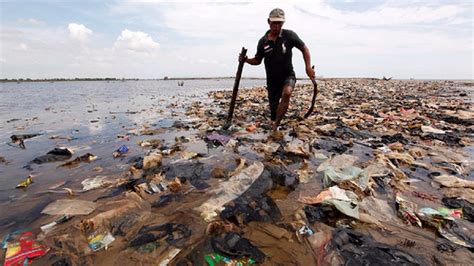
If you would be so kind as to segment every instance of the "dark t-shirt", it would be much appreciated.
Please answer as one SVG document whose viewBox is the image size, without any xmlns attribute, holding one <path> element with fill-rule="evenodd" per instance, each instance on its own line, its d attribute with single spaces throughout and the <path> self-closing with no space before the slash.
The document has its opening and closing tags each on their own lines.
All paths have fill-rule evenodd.
<svg viewBox="0 0 474 266">
<path fill-rule="evenodd" d="M 269 32 L 268 30 L 263 37 L 259 40 L 255 57 L 262 58 L 264 59 L 265 68 L 267 77 L 267 86 L 281 86 L 288 77 L 295 76 L 292 63 L 292 48 L 295 47 L 302 49 L 305 45 L 295 32 L 283 28 L 280 34 L 275 41 L 269 40 L 267 36 Z"/>
</svg>

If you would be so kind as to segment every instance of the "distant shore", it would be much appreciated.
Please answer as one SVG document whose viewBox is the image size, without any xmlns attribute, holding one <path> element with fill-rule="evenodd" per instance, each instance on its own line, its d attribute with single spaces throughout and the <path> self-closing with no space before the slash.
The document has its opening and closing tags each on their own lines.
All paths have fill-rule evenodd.
<svg viewBox="0 0 474 266">
<path fill-rule="evenodd" d="M 27 78 L 11 79 L 0 79 L 0 83 L 15 82 L 51 82 L 74 81 L 128 81 L 151 80 L 204 80 L 227 79 L 233 79 L 236 77 L 165 77 L 163 78 L 154 78 L 146 79 L 138 78 L 58 78 L 36 79 Z M 266 78 L 252 77 L 243 77 L 243 79 L 264 80 Z"/>
<path fill-rule="evenodd" d="M 0 83 L 12 83 L 35 82 L 60 82 L 83 81 L 147 81 L 147 80 L 151 81 L 156 80 L 165 81 L 169 80 L 170 81 L 197 80 L 205 80 L 228 79 L 236 79 L 232 75 L 227 77 L 175 77 L 153 78 L 57 78 L 35 79 L 26 78 L 12 79 L 0 79 Z M 384 80 L 388 81 L 393 79 L 389 78 L 381 77 L 383 78 L 367 77 L 329 77 L 317 76 L 316 79 L 319 80 L 345 79 L 348 80 Z M 392 80 L 408 80 L 431 81 L 466 81 L 470 82 L 474 81 L 473 79 L 426 79 L 404 78 L 395 78 Z M 253 80 L 267 80 L 263 77 L 242 77 L 242 79 Z M 297 78 L 297 80 L 310 80 L 307 78 Z"/>
</svg>

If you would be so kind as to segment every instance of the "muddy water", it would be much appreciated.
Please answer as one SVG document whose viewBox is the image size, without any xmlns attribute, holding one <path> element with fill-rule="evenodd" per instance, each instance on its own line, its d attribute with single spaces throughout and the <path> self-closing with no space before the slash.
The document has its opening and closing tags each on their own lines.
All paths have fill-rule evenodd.
<svg viewBox="0 0 474 266">
<path fill-rule="evenodd" d="M 111 176 L 119 176 L 129 167 L 128 159 L 136 155 L 143 155 L 143 149 L 135 143 L 143 139 L 156 138 L 174 142 L 174 138 L 192 133 L 185 133 L 169 127 L 176 121 L 186 121 L 185 110 L 191 102 L 210 102 L 207 92 L 219 89 L 231 89 L 234 81 L 228 78 L 219 80 L 187 80 L 183 87 L 177 86 L 177 81 L 152 80 L 148 81 L 128 81 L 68 82 L 4 83 L 0 84 L 0 154 L 8 162 L 0 165 L 0 236 L 14 228 L 28 227 L 41 216 L 39 211 L 50 202 L 66 195 L 59 193 L 44 193 L 51 187 L 58 185 L 78 191 L 82 189 L 81 180 L 98 175 Z M 50 163 L 38 165 L 28 163 L 35 158 L 59 146 L 68 147 L 74 151 L 73 158 L 89 152 L 99 157 L 90 163 L 83 163 L 74 168 L 56 168 L 61 163 Z M 10 145 L 10 136 L 14 134 L 29 134 L 39 132 L 43 135 L 25 141 L 26 149 L 21 149 L 15 144 Z M 111 153 L 123 144 L 131 148 L 127 157 L 114 159 Z M 137 133 L 146 126 L 155 129 L 163 128 L 162 134 L 151 136 L 141 136 Z M 29 175 L 33 175 L 34 183 L 26 189 L 15 189 L 16 185 Z M 241 80 L 241 88 L 264 84 L 263 80 Z M 205 145 L 194 144 L 195 150 L 206 151 Z M 127 135 L 129 140 L 116 137 L 119 135 Z M 53 140 L 53 136 L 61 137 Z"/>
</svg>

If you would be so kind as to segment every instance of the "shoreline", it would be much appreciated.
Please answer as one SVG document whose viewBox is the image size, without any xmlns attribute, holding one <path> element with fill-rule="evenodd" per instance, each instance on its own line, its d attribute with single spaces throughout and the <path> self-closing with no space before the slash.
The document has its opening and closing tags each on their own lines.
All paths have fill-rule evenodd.
<svg viewBox="0 0 474 266">
<path fill-rule="evenodd" d="M 57 82 L 73 82 L 96 81 L 116 82 L 135 81 L 174 81 L 197 80 L 221 80 L 234 79 L 236 78 L 231 76 L 229 77 L 185 77 L 155 78 L 143 78 L 145 79 L 137 78 L 70 78 L 72 79 L 64 78 L 38 79 L 0 79 L 0 83 L 21 83 L 44 82 L 48 82 L 52 83 Z M 376 81 L 380 80 L 387 81 L 441 81 L 464 82 L 474 82 L 474 79 L 422 79 L 406 78 L 408 79 L 400 78 L 393 78 L 389 80 L 384 80 L 384 78 L 368 77 L 331 77 L 317 76 L 315 80 L 372 80 Z M 251 80 L 261 80 L 265 81 L 267 79 L 264 77 L 243 77 L 240 79 Z M 309 78 L 298 78 L 295 80 L 309 81 Z"/>
</svg>

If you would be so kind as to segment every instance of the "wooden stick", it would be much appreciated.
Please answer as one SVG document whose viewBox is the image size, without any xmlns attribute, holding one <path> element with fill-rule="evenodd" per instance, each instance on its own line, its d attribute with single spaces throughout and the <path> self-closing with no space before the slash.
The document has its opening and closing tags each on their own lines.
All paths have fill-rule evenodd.
<svg viewBox="0 0 474 266">
<path fill-rule="evenodd" d="M 226 129 L 230 127 L 232 121 L 235 104 L 238 92 L 238 90 L 244 63 L 246 63 L 242 60 L 243 61 L 239 61 L 239 63 L 234 83 L 232 98 L 230 103 L 230 107 L 227 118 L 226 123 L 224 126 L 225 130 Z M 247 50 L 246 48 L 242 47 L 242 49 L 240 55 L 244 58 L 245 58 Z"/>
</svg>

